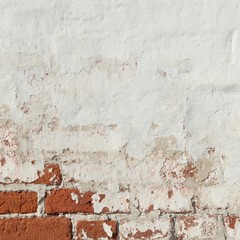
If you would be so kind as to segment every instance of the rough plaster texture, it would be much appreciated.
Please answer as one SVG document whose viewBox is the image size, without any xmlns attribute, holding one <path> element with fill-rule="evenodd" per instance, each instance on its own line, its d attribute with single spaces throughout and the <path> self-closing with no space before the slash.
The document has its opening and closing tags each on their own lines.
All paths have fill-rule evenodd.
<svg viewBox="0 0 240 240">
<path fill-rule="evenodd" d="M 60 184 L 60 188 L 77 188 L 64 200 L 78 204 L 84 196 L 81 192 L 92 191 L 89 215 L 85 216 L 79 213 L 66 215 L 73 221 L 73 238 L 77 237 L 76 226 L 79 219 L 87 220 L 112 219 L 119 221 L 119 239 L 240 239 L 240 233 L 234 230 L 235 223 L 227 225 L 229 215 L 240 215 L 240 161 L 239 157 L 240 133 L 240 86 L 239 82 L 240 70 L 240 2 L 236 0 L 95 0 L 45 0 L 34 1 L 26 0 L 0 0 L 0 179 L 2 191 L 32 190 L 38 193 L 39 200 L 37 213 L 22 216 L 45 216 L 44 195 L 54 187 L 44 185 L 48 180 L 48 185 Z M 55 164 L 60 168 L 46 168 L 46 163 Z M 67 212 L 75 212 L 68 203 Z M 102 202 L 100 193 L 106 196 Z M 5 219 L 11 216 L 3 215 Z"/>
</svg>

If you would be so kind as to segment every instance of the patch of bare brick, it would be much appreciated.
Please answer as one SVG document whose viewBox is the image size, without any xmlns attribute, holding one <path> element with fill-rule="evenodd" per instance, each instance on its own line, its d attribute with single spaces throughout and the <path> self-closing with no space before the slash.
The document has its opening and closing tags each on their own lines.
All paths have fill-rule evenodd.
<svg viewBox="0 0 240 240">
<path fill-rule="evenodd" d="M 77 224 L 77 228 L 78 240 L 91 239 L 110 239 L 112 240 L 117 239 L 117 223 L 118 222 L 110 220 L 112 221 L 97 220 L 99 221 L 79 221 Z"/>
<path fill-rule="evenodd" d="M 0 240 L 40 240 L 46 239 L 53 240 L 71 240 L 72 238 L 71 223 L 70 219 L 58 217 L 60 218 L 18 218 L 4 219 L 0 219 Z"/>
<path fill-rule="evenodd" d="M 38 203 L 37 202 L 38 200 L 37 193 L 35 192 L 19 191 L 19 192 L 10 191 L 8 192 L 0 192 L 0 214 L 17 213 L 35 213 L 37 210 Z"/>
<path fill-rule="evenodd" d="M 81 193 L 76 189 L 54 189 L 47 194 L 45 201 L 46 209 L 46 213 L 50 214 L 63 213 L 75 213 L 79 212 L 84 213 L 93 213 L 94 211 L 92 200 L 93 192 L 89 192 Z"/>
<path fill-rule="evenodd" d="M 61 171 L 58 164 L 45 164 L 45 166 L 43 172 L 38 171 L 38 179 L 32 182 L 32 183 L 39 184 L 53 185 L 57 185 L 61 184 L 62 180 L 62 176 Z"/>
</svg>

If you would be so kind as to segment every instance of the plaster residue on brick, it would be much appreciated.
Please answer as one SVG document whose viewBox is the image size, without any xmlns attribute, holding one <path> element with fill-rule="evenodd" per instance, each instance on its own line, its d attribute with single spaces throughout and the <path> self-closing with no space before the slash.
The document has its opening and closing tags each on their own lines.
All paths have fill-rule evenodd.
<svg viewBox="0 0 240 240">
<path fill-rule="evenodd" d="M 195 217 L 189 216 L 187 217 L 179 217 L 177 220 L 177 224 L 178 238 L 181 239 L 193 239 L 200 236 L 204 239 L 205 238 L 207 238 L 212 239 L 217 238 L 217 220 L 216 216 L 203 216 L 201 220 L 200 221 Z"/>
<path fill-rule="evenodd" d="M 117 227 L 115 221 L 82 221 L 77 225 L 78 237 L 81 239 L 91 239 L 95 238 L 100 239 L 116 239 L 116 233 Z"/>
<path fill-rule="evenodd" d="M 138 217 L 140 218 L 132 220 L 128 219 L 123 219 L 120 221 L 120 225 L 119 227 L 121 239 L 169 239 L 171 235 L 171 228 L 168 217 L 161 217 L 157 219 L 153 218 Z M 158 227 L 161 226 L 160 228 Z"/>
</svg>

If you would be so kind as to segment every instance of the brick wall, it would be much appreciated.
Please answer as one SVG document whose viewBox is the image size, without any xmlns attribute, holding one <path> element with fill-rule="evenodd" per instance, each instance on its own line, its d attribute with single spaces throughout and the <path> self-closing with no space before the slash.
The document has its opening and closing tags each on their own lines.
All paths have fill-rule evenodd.
<svg viewBox="0 0 240 240">
<path fill-rule="evenodd" d="M 117 192 L 105 191 L 97 191 L 82 189 L 75 184 L 69 184 L 66 188 L 61 181 L 56 181 L 57 185 L 50 182 L 39 183 L 41 185 L 20 183 L 1 186 L 0 199 L 0 226 L 1 240 L 18 239 L 53 239 L 51 240 L 68 239 L 225 239 L 236 239 L 240 238 L 240 234 L 238 230 L 238 225 L 240 225 L 240 218 L 221 209 L 214 210 L 204 207 L 200 207 L 199 201 L 191 191 L 187 188 L 159 187 L 155 185 L 140 187 L 139 192 L 135 192 L 135 187 L 133 190 L 121 188 Z M 58 167 L 58 173 L 57 178 L 61 179 L 62 175 Z"/>
<path fill-rule="evenodd" d="M 240 240 L 240 165 L 239 157 L 240 135 L 240 87 L 239 83 L 240 69 L 240 2 L 235 0 L 42 0 L 1 0 L 0 5 L 0 240 L 70 240 L 91 239 L 150 240 L 154 239 L 183 240 L 209 239 L 220 240 Z"/>
</svg>

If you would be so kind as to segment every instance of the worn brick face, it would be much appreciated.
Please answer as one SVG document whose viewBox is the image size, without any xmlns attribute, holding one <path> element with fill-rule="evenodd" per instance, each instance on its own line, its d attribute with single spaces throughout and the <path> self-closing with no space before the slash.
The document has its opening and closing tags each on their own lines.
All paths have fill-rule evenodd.
<svg viewBox="0 0 240 240">
<path fill-rule="evenodd" d="M 54 189 L 47 194 L 45 202 L 46 206 L 46 211 L 48 214 L 63 213 L 75 213 L 79 212 L 86 213 L 93 213 L 94 211 L 92 200 L 93 192 L 90 192 L 80 193 L 80 191 L 76 189 Z"/>
<path fill-rule="evenodd" d="M 141 240 L 150 239 L 170 239 L 171 235 L 171 222 L 170 218 L 166 216 L 167 217 L 153 218 L 149 219 L 148 217 L 140 217 L 136 219 L 124 219 L 120 220 L 119 227 L 119 229 L 120 239 L 127 240 L 138 240 L 143 239 Z"/>
<path fill-rule="evenodd" d="M 62 176 L 61 171 L 58 164 L 45 164 L 45 166 L 43 172 L 38 171 L 38 179 L 37 179 L 31 183 L 39 184 L 54 185 L 58 185 L 60 184 L 62 180 Z"/>
<path fill-rule="evenodd" d="M 81 192 L 77 189 L 55 189 L 49 192 L 48 191 L 45 201 L 46 207 L 46 211 L 48 214 L 65 213 L 98 213 L 129 213 L 129 200 L 123 192 L 119 192 L 115 194 L 107 196 L 102 193 L 97 193 L 89 191 L 87 192 Z M 116 200 L 118 202 L 113 202 Z"/>
<path fill-rule="evenodd" d="M 117 239 L 117 222 L 115 221 L 102 221 L 98 220 L 100 221 L 81 221 L 77 223 L 77 228 L 78 240 L 91 239 L 110 239 L 112 240 Z"/>
<path fill-rule="evenodd" d="M 37 193 L 35 192 L 28 192 L 24 191 L 16 192 L 11 191 L 9 192 L 0 192 L 0 214 L 15 213 L 35 213 L 37 210 Z"/>
<path fill-rule="evenodd" d="M 31 219 L 27 218 L 22 219 L 20 218 L 14 218 L 10 219 L 0 219 L 0 240 L 41 240 L 45 239 L 52 240 L 71 240 L 72 233 L 71 232 L 71 223 L 69 219 L 63 218 L 35 218 Z"/>
<path fill-rule="evenodd" d="M 177 217 L 176 224 L 176 232 L 177 236 L 180 240 L 184 240 L 197 238 L 204 239 L 216 239 L 217 235 L 218 226 L 217 222 L 217 218 L 216 216 L 204 215 L 193 215 L 191 216 L 181 216 Z"/>
<path fill-rule="evenodd" d="M 188 213 L 193 211 L 192 199 L 194 194 L 192 189 L 187 188 L 169 187 L 160 187 L 154 183 L 154 185 L 150 184 L 146 184 L 142 185 L 136 185 L 131 189 L 134 193 L 134 206 L 138 207 L 141 212 L 146 212 L 159 210 L 159 211 L 167 213 L 171 212 L 182 213 Z"/>
</svg>

